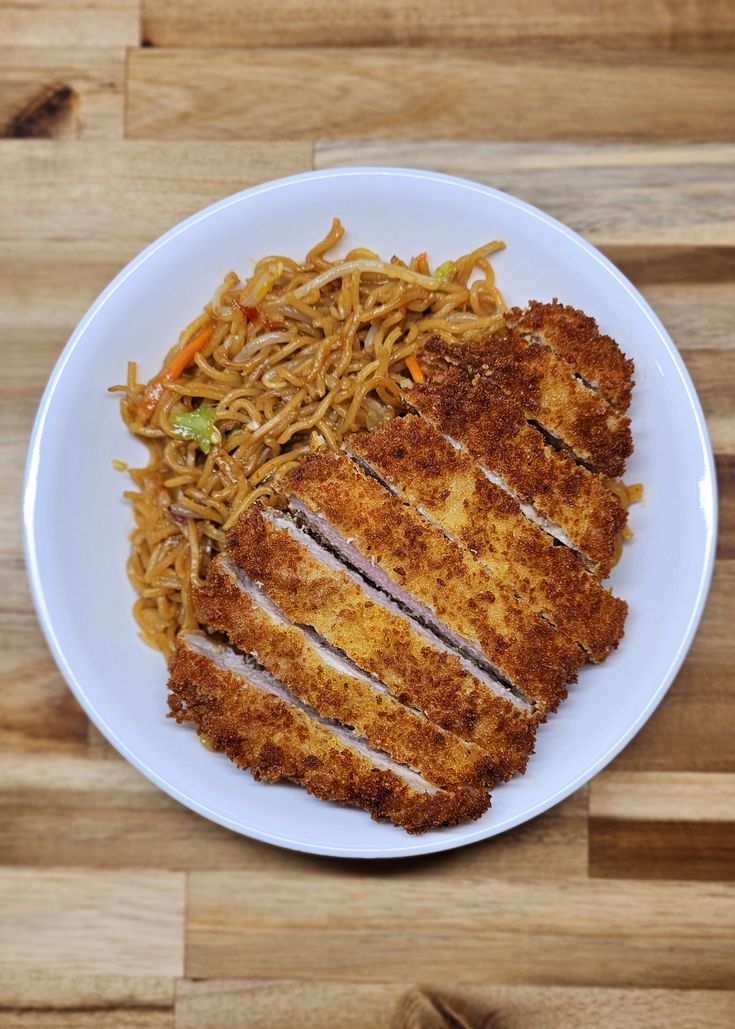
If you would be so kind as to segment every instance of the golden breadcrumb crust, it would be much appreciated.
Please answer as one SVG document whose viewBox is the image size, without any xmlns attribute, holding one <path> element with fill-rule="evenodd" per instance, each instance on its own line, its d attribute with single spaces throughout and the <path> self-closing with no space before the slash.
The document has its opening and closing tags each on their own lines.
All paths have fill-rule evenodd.
<svg viewBox="0 0 735 1029">
<path fill-rule="evenodd" d="M 480 748 L 453 735 L 360 678 L 343 673 L 326 663 L 302 629 L 275 619 L 238 586 L 236 577 L 219 556 L 210 567 L 205 585 L 196 592 L 197 616 L 213 631 L 226 634 L 233 645 L 256 656 L 259 663 L 303 701 L 321 715 L 353 728 L 375 749 L 383 750 L 397 761 L 418 771 L 428 781 L 437 786 L 493 784 L 498 778 L 491 758 Z"/>
<path fill-rule="evenodd" d="M 614 339 L 608 335 L 601 334 L 595 319 L 572 307 L 563 305 L 556 300 L 547 304 L 532 300 L 525 309 L 514 308 L 506 313 L 506 324 L 522 332 L 537 336 L 567 362 L 571 368 L 596 389 L 620 411 L 625 412 L 630 405 L 634 380 L 634 362 L 625 356 Z"/>
<path fill-rule="evenodd" d="M 407 783 L 393 771 L 379 767 L 323 724 L 276 696 L 260 690 L 235 672 L 221 667 L 209 657 L 197 652 L 180 636 L 170 667 L 169 706 L 177 722 L 193 722 L 199 733 L 204 733 L 215 750 L 223 751 L 238 767 L 250 770 L 256 779 L 274 782 L 285 778 L 300 784 L 319 799 L 336 801 L 367 810 L 375 820 L 386 819 L 412 833 L 448 827 L 480 817 L 489 807 L 489 796 L 483 790 L 468 787 L 424 792 Z"/>
<path fill-rule="evenodd" d="M 349 458 L 325 450 L 308 456 L 282 479 L 279 488 L 287 495 L 295 495 L 310 509 L 321 514 L 344 537 L 351 540 L 357 549 L 385 572 L 391 580 L 425 604 L 445 626 L 475 644 L 504 677 L 545 710 L 554 710 L 565 696 L 567 683 L 574 681 L 584 656 L 578 647 L 520 601 L 504 583 L 403 502 L 357 468 Z"/>
<path fill-rule="evenodd" d="M 524 769 L 534 746 L 537 717 L 498 695 L 466 670 L 456 655 L 435 647 L 413 628 L 409 619 L 374 602 L 347 573 L 326 566 L 287 530 L 271 523 L 258 503 L 237 522 L 228 537 L 227 551 L 232 560 L 247 572 L 291 621 L 312 627 L 332 645 L 344 651 L 361 669 L 379 678 L 401 702 L 415 706 L 443 728 L 487 750 L 503 779 Z"/>
<path fill-rule="evenodd" d="M 552 538 L 522 514 L 519 504 L 500 487 L 490 482 L 466 452 L 458 451 L 426 420 L 409 415 L 391 420 L 375 431 L 350 436 L 349 449 L 402 494 L 401 495 L 489 566 L 536 611 L 544 613 L 559 629 L 586 649 L 592 659 L 599 662 L 617 645 L 623 633 L 628 604 L 609 593 L 584 567 L 569 549 L 555 545 Z"/>
<path fill-rule="evenodd" d="M 630 421 L 601 396 L 583 384 L 573 373 L 569 365 L 545 345 L 531 342 L 517 331 L 511 330 L 476 341 L 448 341 L 436 335 L 427 341 L 426 349 L 472 372 L 486 376 L 522 405 L 526 419 L 534 421 L 571 450 L 575 456 L 602 474 L 612 477 L 622 477 L 627 459 L 633 451 Z"/>
<path fill-rule="evenodd" d="M 614 560 L 617 537 L 626 522 L 627 514 L 620 502 L 597 475 L 578 465 L 569 456 L 546 445 L 540 432 L 526 422 L 521 407 L 498 387 L 482 376 L 472 380 L 463 372 L 452 366 L 437 378 L 415 386 L 405 393 L 406 403 L 434 423 L 438 429 L 466 447 L 470 454 L 503 480 L 522 501 L 532 505 L 539 514 L 561 527 L 595 572 L 602 577 L 608 576 Z"/>
</svg>

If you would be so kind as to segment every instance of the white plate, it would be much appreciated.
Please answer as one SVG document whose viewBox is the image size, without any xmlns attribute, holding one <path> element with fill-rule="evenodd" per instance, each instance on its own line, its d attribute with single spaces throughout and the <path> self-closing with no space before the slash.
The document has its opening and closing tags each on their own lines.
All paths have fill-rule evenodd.
<svg viewBox="0 0 735 1029">
<path fill-rule="evenodd" d="M 27 562 L 39 619 L 64 677 L 90 718 L 121 754 L 161 788 L 197 812 L 243 834 L 293 849 L 343 856 L 394 857 L 451 849 L 504 831 L 555 805 L 601 770 L 637 732 L 661 700 L 683 660 L 697 626 L 710 580 L 716 532 L 716 497 L 712 455 L 701 409 L 688 375 L 666 331 L 637 291 L 599 252 L 563 225 L 513 197 L 464 180 L 409 169 L 336 169 L 287 178 L 227 198 L 188 219 L 155 242 L 122 271 L 87 312 L 62 353 L 41 402 L 29 451 L 24 502 Z M 632 408 L 635 448 L 626 479 L 645 482 L 645 501 L 630 511 L 634 537 L 610 583 L 631 604 L 626 633 L 619 649 L 601 667 L 585 666 L 567 702 L 541 730 L 527 774 L 495 790 L 492 810 L 476 823 L 414 837 L 356 811 L 317 801 L 294 786 L 257 784 L 223 757 L 204 750 L 193 733 L 166 718 L 165 661 L 140 641 L 130 612 L 134 594 L 124 572 L 132 512 L 121 496 L 127 479 L 111 467 L 113 457 L 144 464 L 145 448 L 127 434 L 107 386 L 124 379 L 127 359 L 138 359 L 143 378 L 153 374 L 182 327 L 199 312 L 230 268 L 247 275 L 254 259 L 274 252 L 300 257 L 325 231 L 336 214 L 348 229 L 342 249 L 363 244 L 387 257 L 428 251 L 431 266 L 498 236 L 508 249 L 494 258 L 498 282 L 508 302 L 559 298 L 592 314 L 635 360 L 637 381 Z"/>
</svg>

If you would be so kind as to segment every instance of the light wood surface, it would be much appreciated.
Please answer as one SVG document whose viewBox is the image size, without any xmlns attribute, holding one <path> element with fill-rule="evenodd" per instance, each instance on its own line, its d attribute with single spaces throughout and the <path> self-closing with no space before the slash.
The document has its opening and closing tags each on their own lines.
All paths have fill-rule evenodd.
<svg viewBox="0 0 735 1029">
<path fill-rule="evenodd" d="M 663 0 L 613 5 L 423 1 L 265 4 L 242 0 L 17 0 L 0 6 L 0 337 L 6 373 L 0 380 L 0 512 L 5 528 L 0 543 L 0 1027 L 8 1027 L 411 1027 L 729 1026 L 735 1023 L 735 345 L 735 7 L 724 0 Z M 537 204 L 590 238 L 633 279 L 668 327 L 698 387 L 715 446 L 721 495 L 718 557 L 710 599 L 695 643 L 669 694 L 643 730 L 607 770 L 563 804 L 511 833 L 468 849 L 411 861 L 343 863 L 276 850 L 211 825 L 154 789 L 88 724 L 47 652 L 34 614 L 24 573 L 19 509 L 25 448 L 42 387 L 73 325 L 105 284 L 144 244 L 199 207 L 248 185 L 306 169 L 358 163 L 421 166 L 481 180 Z"/>
</svg>

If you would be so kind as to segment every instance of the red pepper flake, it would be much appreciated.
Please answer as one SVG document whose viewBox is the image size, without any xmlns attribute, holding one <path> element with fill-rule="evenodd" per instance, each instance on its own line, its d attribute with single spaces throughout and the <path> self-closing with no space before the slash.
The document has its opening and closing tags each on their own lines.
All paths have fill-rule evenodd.
<svg viewBox="0 0 735 1029">
<path fill-rule="evenodd" d="M 254 324 L 260 322 L 265 330 L 272 331 L 276 328 L 262 313 L 257 306 L 246 305 L 235 299 L 230 302 L 235 306 L 243 313 L 248 320 Z"/>
</svg>

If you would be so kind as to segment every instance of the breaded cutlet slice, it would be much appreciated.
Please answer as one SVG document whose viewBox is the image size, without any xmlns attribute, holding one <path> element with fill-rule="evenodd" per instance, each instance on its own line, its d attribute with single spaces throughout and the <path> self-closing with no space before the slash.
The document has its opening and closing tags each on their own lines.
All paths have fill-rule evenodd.
<svg viewBox="0 0 735 1029">
<path fill-rule="evenodd" d="M 446 340 L 437 335 L 427 340 L 426 349 L 467 370 L 487 377 L 522 405 L 526 419 L 537 424 L 555 440 L 569 449 L 575 457 L 593 469 L 609 477 L 621 477 L 633 448 L 629 419 L 620 413 L 605 399 L 575 376 L 570 366 L 545 344 L 534 342 L 513 329 L 477 340 L 469 341 Z"/>
<path fill-rule="evenodd" d="M 289 498 L 289 507 L 303 519 L 309 532 L 327 543 L 328 547 L 455 647 L 466 650 L 475 661 L 488 666 L 543 711 L 553 711 L 565 697 L 567 684 L 575 680 L 583 657 L 581 649 L 516 597 L 503 581 L 372 478 L 364 474 L 349 458 L 325 450 L 309 455 L 280 480 L 279 489 Z"/>
<path fill-rule="evenodd" d="M 224 633 L 235 647 L 254 656 L 263 667 L 321 716 L 351 727 L 374 749 L 381 750 L 397 761 L 408 766 L 437 786 L 492 784 L 497 778 L 492 760 L 484 751 L 439 727 L 423 714 L 401 704 L 383 687 L 316 636 L 289 622 L 255 584 L 223 554 L 211 564 L 204 586 L 197 591 L 195 601 L 198 618 L 214 632 Z"/>
<path fill-rule="evenodd" d="M 331 645 L 343 651 L 358 667 L 381 680 L 397 699 L 420 710 L 446 730 L 480 746 L 491 757 L 502 779 L 523 771 L 533 750 L 538 717 L 493 682 L 407 617 L 382 594 L 367 585 L 283 515 L 258 503 L 238 520 L 228 536 L 227 553 L 294 624 L 311 627 Z"/>
<path fill-rule="evenodd" d="M 614 561 L 618 536 L 626 524 L 627 514 L 619 500 L 597 475 L 578 465 L 567 455 L 546 444 L 541 433 L 526 422 L 521 406 L 497 386 L 481 376 L 471 381 L 466 373 L 451 367 L 434 379 L 414 386 L 403 394 L 406 403 L 433 424 L 454 443 L 467 450 L 492 479 L 505 488 L 523 505 L 524 514 L 537 520 L 542 527 L 579 554 L 591 571 L 603 578 L 608 575 Z"/>
<path fill-rule="evenodd" d="M 506 324 L 523 334 L 535 337 L 555 351 L 583 380 L 595 389 L 621 412 L 626 412 L 630 405 L 634 380 L 634 362 L 627 358 L 613 338 L 601 333 L 595 319 L 572 307 L 563 305 L 555 298 L 550 304 L 532 300 L 525 309 L 513 308 L 505 313 Z"/>
<path fill-rule="evenodd" d="M 489 795 L 481 789 L 460 786 L 448 791 L 435 787 L 414 772 L 367 747 L 351 733 L 330 724 L 297 700 L 277 681 L 227 647 L 223 647 L 201 634 L 180 634 L 170 667 L 169 708 L 177 722 L 192 722 L 216 750 L 223 751 L 238 767 L 250 770 L 256 779 L 274 782 L 284 778 L 300 784 L 320 799 L 339 802 L 367 810 L 376 820 L 385 819 L 413 834 L 448 827 L 480 817 L 489 807 Z"/>
<path fill-rule="evenodd" d="M 536 611 L 545 615 L 555 626 L 583 647 L 593 661 L 602 661 L 623 635 L 627 604 L 601 585 L 566 547 L 555 545 L 553 538 L 524 516 L 517 501 L 483 474 L 476 462 L 465 452 L 456 449 L 432 424 L 414 414 L 392 419 L 374 431 L 351 435 L 345 443 L 346 449 L 404 499 L 490 567 Z"/>
</svg>

